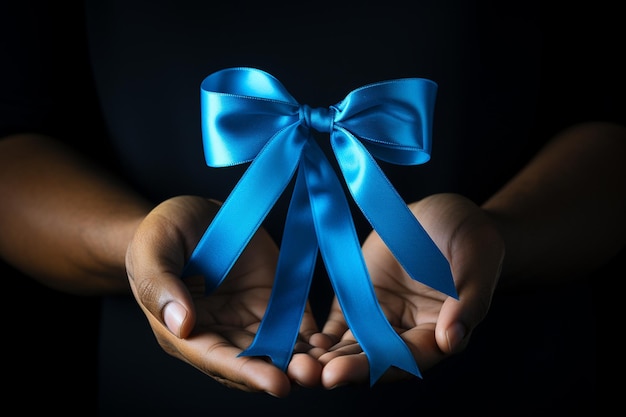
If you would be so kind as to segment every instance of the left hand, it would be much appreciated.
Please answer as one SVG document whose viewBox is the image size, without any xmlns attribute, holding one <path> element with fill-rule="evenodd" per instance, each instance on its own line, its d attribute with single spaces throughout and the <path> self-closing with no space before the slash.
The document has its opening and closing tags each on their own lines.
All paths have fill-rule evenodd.
<svg viewBox="0 0 626 417">
<path fill-rule="evenodd" d="M 363 244 L 363 254 L 381 307 L 390 323 L 401 336 L 411 350 L 421 371 L 432 367 L 447 357 L 464 349 L 469 341 L 471 333 L 487 314 L 499 276 L 504 254 L 504 243 L 494 224 L 481 209 L 468 199 L 456 194 L 436 194 L 408 206 L 450 263 L 459 299 L 449 297 L 412 279 L 399 264 L 374 230 Z M 313 335 L 309 341 L 312 345 L 329 350 L 318 358 L 325 365 L 322 374 L 322 384 L 327 388 L 350 383 L 367 383 L 369 379 L 369 362 L 348 327 L 335 299 L 322 333 Z M 380 380 L 391 381 L 412 377 L 408 373 L 391 367 Z"/>
</svg>

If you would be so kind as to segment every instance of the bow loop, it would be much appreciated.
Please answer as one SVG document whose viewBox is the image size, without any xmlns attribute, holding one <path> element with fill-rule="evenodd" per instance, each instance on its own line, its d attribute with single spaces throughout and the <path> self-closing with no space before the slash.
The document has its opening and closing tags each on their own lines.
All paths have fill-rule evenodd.
<svg viewBox="0 0 626 417">
<path fill-rule="evenodd" d="M 201 84 L 201 89 L 212 92 L 236 95 L 262 99 L 281 101 L 298 105 L 296 101 L 278 79 L 266 72 L 244 67 L 235 67 L 221 70 L 214 73 L 206 77 Z"/>
<path fill-rule="evenodd" d="M 265 314 L 252 343 L 241 355 L 270 357 L 275 365 L 286 371 L 294 349 L 319 250 L 346 321 L 370 362 L 370 380 L 372 385 L 391 365 L 421 377 L 411 352 L 386 319 L 379 305 L 368 272 L 342 184 L 330 161 L 311 135 L 311 129 L 330 134 L 330 142 L 345 184 L 358 206 L 398 261 L 412 278 L 450 296 L 457 297 L 448 262 L 410 211 L 377 164 L 374 157 L 398 164 L 417 164 L 426 162 L 430 156 L 432 115 L 437 84 L 429 80 L 415 78 L 394 80 L 368 85 L 350 92 L 341 103 L 325 108 L 312 108 L 295 100 L 275 77 L 257 69 L 240 67 L 219 71 L 207 77 L 201 85 L 202 129 L 206 162 L 210 166 L 225 166 L 253 161 L 224 203 L 196 246 L 182 274 L 203 274 L 207 293 L 220 285 L 281 194 L 296 175 L 272 292 Z"/>
<path fill-rule="evenodd" d="M 283 128 L 298 121 L 298 103 L 278 80 L 269 74 L 259 71 L 251 71 L 247 68 L 240 67 L 221 70 L 206 77 L 201 84 L 202 132 L 205 159 L 208 166 L 215 167 L 225 167 L 252 161 L 274 134 Z"/>
<path fill-rule="evenodd" d="M 437 88 L 437 84 L 428 79 L 408 78 L 372 84 L 357 89 L 348 94 L 344 100 L 336 106 L 339 111 L 335 123 L 349 131 L 361 140 L 371 154 L 379 159 L 396 164 L 407 165 L 423 164 L 429 160 L 431 150 L 432 120 Z"/>
<path fill-rule="evenodd" d="M 287 126 L 298 122 L 298 106 L 284 102 L 265 100 L 240 96 L 222 94 L 204 90 L 201 94 L 201 105 L 205 112 L 202 125 L 202 131 L 205 159 L 208 166 L 215 167 L 225 167 L 248 162 L 254 159 L 269 140 L 279 131 Z"/>
</svg>

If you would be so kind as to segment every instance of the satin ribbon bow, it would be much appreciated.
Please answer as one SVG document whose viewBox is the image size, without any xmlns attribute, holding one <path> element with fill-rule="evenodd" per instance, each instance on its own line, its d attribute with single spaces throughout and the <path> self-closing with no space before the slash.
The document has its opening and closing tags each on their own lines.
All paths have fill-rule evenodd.
<svg viewBox="0 0 626 417">
<path fill-rule="evenodd" d="M 448 295 L 458 298 L 448 263 L 375 162 L 374 157 L 397 164 L 422 164 L 430 159 L 432 117 L 437 85 L 428 79 L 411 78 L 391 80 L 364 86 L 351 92 L 339 103 L 328 108 L 312 108 L 295 100 L 278 80 L 266 72 L 251 68 L 230 68 L 208 75 L 201 84 L 202 132 L 206 163 L 212 167 L 223 167 L 252 161 L 196 246 L 183 275 L 204 275 L 207 294 L 219 286 L 296 172 L 294 188 L 286 219 L 273 290 L 265 313 L 253 343 L 240 355 L 269 357 L 277 367 L 285 371 L 292 356 L 310 287 L 319 250 L 347 323 L 370 362 L 370 384 L 374 384 L 391 365 L 422 377 L 410 350 L 388 322 L 378 303 L 364 260 L 346 196 L 336 172 L 313 137 L 311 129 L 329 133 L 333 151 L 346 184 L 358 206 L 399 262 L 412 278 Z"/>
</svg>

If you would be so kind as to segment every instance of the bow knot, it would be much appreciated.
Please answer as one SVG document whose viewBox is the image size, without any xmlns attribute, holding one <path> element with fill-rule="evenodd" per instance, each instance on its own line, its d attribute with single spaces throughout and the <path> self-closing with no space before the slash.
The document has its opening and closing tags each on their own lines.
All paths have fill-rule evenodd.
<svg viewBox="0 0 626 417">
<path fill-rule="evenodd" d="M 253 68 L 229 68 L 210 75 L 201 83 L 202 130 L 206 162 L 211 166 L 224 166 L 252 162 L 204 233 L 193 252 L 183 274 L 204 276 L 207 294 L 220 285 L 281 194 L 295 176 L 295 185 L 286 219 L 271 297 L 253 343 L 240 355 L 269 357 L 277 367 L 286 370 L 293 353 L 319 251 L 348 326 L 370 362 L 370 383 L 374 384 L 391 365 L 421 377 L 410 350 L 388 321 L 378 303 L 363 256 L 343 186 L 327 156 L 312 137 L 311 129 L 330 133 L 330 143 L 344 182 L 358 206 L 400 264 L 412 278 L 452 297 L 458 298 L 448 262 L 422 227 L 376 163 L 374 157 L 398 164 L 421 164 L 429 159 L 432 115 L 437 85 L 430 80 L 414 78 L 392 80 L 364 86 L 349 93 L 343 101 L 327 108 L 313 108 L 298 103 L 278 80 L 269 74 Z"/>
<path fill-rule="evenodd" d="M 310 128 L 322 133 L 330 133 L 333 127 L 335 111 L 334 108 L 326 108 L 322 107 L 316 108 L 312 108 L 305 104 L 299 106 L 299 118 L 305 127 Z"/>
</svg>

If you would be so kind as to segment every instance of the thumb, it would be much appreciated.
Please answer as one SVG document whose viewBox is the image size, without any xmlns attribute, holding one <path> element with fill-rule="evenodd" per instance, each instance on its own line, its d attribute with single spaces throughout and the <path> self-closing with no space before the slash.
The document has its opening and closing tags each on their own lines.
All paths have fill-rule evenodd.
<svg viewBox="0 0 626 417">
<path fill-rule="evenodd" d="M 414 206 L 426 220 L 425 226 L 450 263 L 451 270 L 459 298 L 448 297 L 441 308 L 435 330 L 436 341 L 440 349 L 447 354 L 458 352 L 465 348 L 474 329 L 487 315 L 500 274 L 505 252 L 503 239 L 495 226 L 482 210 L 471 201 L 461 196 L 448 194 L 443 194 L 430 197 L 425 203 Z"/>
<path fill-rule="evenodd" d="M 452 271 L 459 296 L 458 300 L 451 297 L 446 299 L 440 311 L 435 331 L 436 340 L 439 347 L 443 352 L 450 354 L 463 350 L 467 345 L 472 332 L 482 321 L 488 313 L 496 285 L 500 276 L 504 252 L 503 245 L 496 235 L 492 233 L 492 238 L 484 238 L 486 233 L 482 234 L 481 245 L 473 246 L 463 242 L 464 249 L 455 251 L 455 242 L 451 245 L 452 251 L 450 258 Z"/>
<path fill-rule="evenodd" d="M 150 236 L 153 232 L 153 228 L 140 226 L 135 237 L 128 248 L 126 256 L 126 265 L 129 282 L 132 292 L 138 304 L 152 323 L 156 320 L 166 327 L 171 333 L 180 338 L 188 336 L 195 324 L 195 317 L 193 303 L 187 287 L 179 277 L 183 267 L 173 269 L 163 257 L 159 255 L 160 249 L 151 244 L 146 244 L 146 240 L 154 240 Z M 149 222 L 144 225 L 148 226 Z"/>
<path fill-rule="evenodd" d="M 199 239 L 199 235 L 206 227 L 210 217 L 207 213 L 215 210 L 209 208 L 210 203 L 205 199 L 190 197 L 176 197 L 160 204 L 151 211 L 138 227 L 126 253 L 126 267 L 130 285 L 135 299 L 154 327 L 155 321 L 166 327 L 171 333 L 180 338 L 188 337 L 195 325 L 196 317 L 193 299 L 188 287 L 203 288 L 202 277 L 190 277 L 185 282 L 180 278 L 185 262 L 185 254 L 191 252 L 194 243 Z"/>
</svg>

